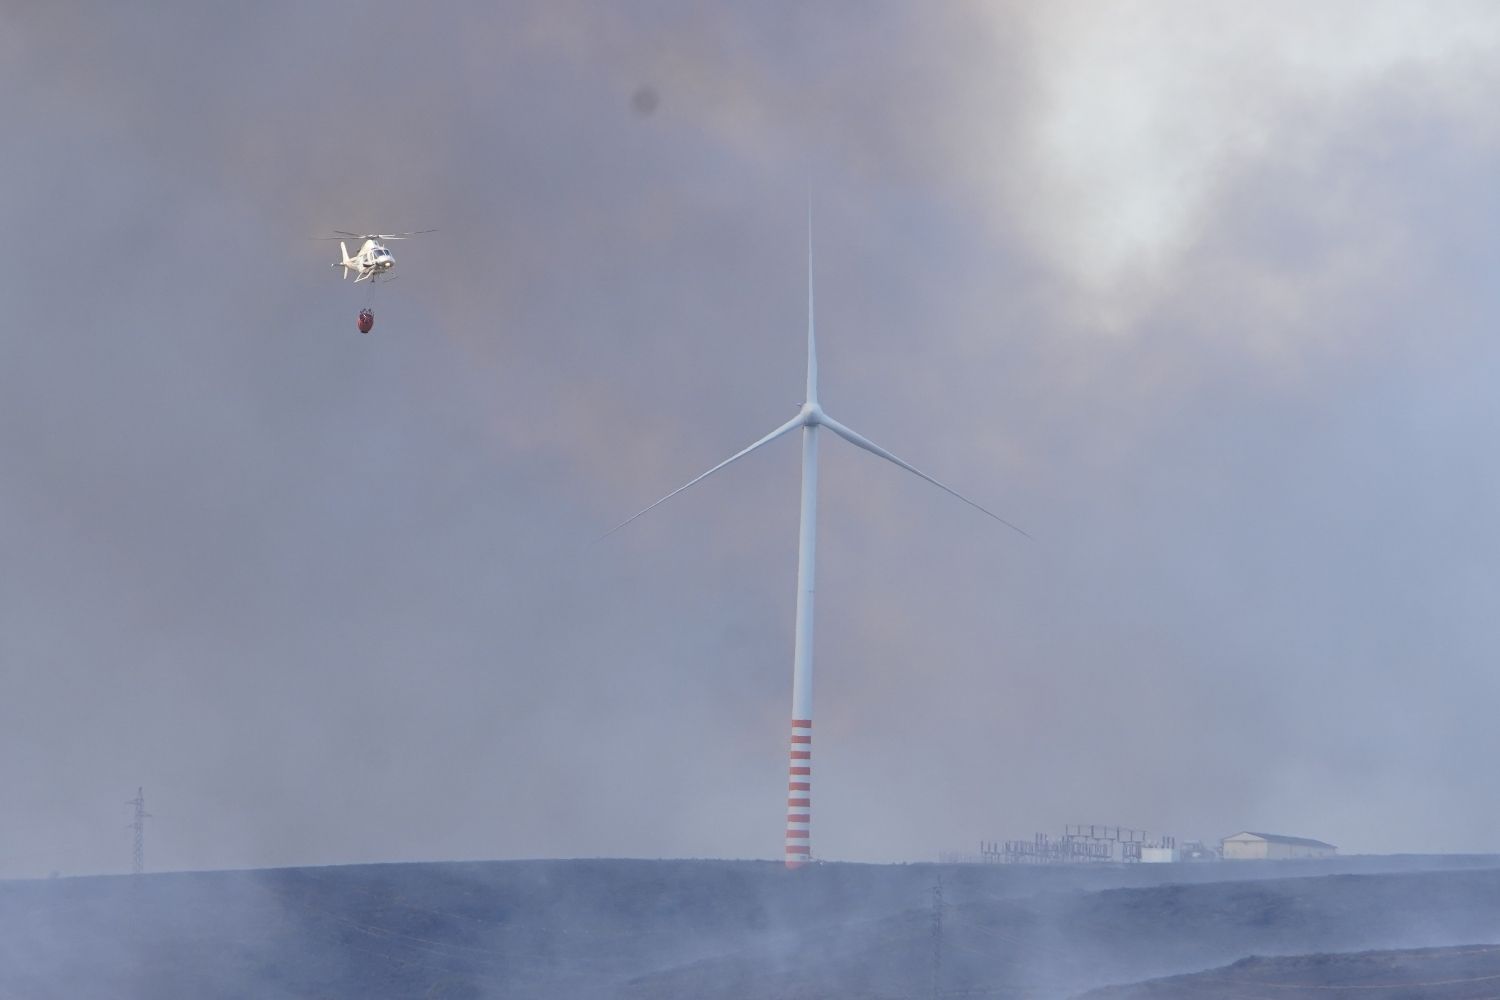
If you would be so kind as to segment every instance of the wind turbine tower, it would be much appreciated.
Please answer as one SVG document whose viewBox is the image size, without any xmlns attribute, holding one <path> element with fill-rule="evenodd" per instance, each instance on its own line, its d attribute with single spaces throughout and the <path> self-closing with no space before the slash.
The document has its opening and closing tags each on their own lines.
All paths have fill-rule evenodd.
<svg viewBox="0 0 1500 1000">
<path fill-rule="evenodd" d="M 811 818 L 814 634 L 819 433 L 821 428 L 915 475 L 1024 536 L 1026 532 L 887 451 L 828 415 L 819 404 L 813 287 L 812 220 L 808 214 L 808 296 L 806 397 L 797 415 L 752 444 L 628 518 L 605 534 L 611 534 L 668 500 L 748 454 L 800 427 L 802 434 L 802 467 L 791 727 L 789 747 L 787 819 L 785 841 L 785 861 L 787 868 L 797 868 L 811 861 Z"/>
</svg>

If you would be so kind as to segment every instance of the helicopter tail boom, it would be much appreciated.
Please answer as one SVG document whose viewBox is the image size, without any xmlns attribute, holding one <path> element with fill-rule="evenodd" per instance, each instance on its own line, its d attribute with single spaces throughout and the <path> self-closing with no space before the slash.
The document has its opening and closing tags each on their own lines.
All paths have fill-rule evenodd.
<svg viewBox="0 0 1500 1000">
<path fill-rule="evenodd" d="M 350 270 L 357 266 L 354 260 L 349 257 L 346 244 L 340 240 L 341 261 L 335 262 L 333 266 L 342 266 L 344 269 L 342 277 L 347 279 Z"/>
</svg>

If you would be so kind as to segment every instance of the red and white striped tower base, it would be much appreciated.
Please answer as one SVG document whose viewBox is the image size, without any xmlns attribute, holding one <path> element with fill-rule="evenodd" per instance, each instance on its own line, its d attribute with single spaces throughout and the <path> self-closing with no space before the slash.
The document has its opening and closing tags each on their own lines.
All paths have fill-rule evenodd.
<svg viewBox="0 0 1500 1000">
<path fill-rule="evenodd" d="M 811 740 L 811 719 L 793 719 L 792 724 L 789 757 L 788 807 L 785 854 L 787 868 L 796 868 L 810 860 Z"/>
</svg>

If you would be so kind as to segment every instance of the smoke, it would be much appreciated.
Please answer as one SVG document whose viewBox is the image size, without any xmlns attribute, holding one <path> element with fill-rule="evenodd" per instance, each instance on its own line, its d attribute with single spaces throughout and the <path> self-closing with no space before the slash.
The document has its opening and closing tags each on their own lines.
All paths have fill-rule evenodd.
<svg viewBox="0 0 1500 1000">
<path fill-rule="evenodd" d="M 161 869 L 519 855 L 768 856 L 780 844 L 796 530 L 796 448 L 768 448 L 594 547 L 587 540 L 788 418 L 801 398 L 806 190 L 813 187 L 823 403 L 840 420 L 1032 532 L 1029 543 L 840 441 L 824 448 L 814 852 L 852 860 L 927 857 L 943 847 L 1094 818 L 1210 839 L 1246 825 L 1320 837 L 1351 851 L 1481 849 L 1495 821 L 1488 784 L 1494 478 L 1482 460 L 1490 402 L 1495 127 L 1475 95 L 1490 92 L 1494 15 L 1473 5 L 1444 16 L 1149 12 L 881 5 L 852 20 L 836 7 L 783 4 L 741 10 L 517 4 L 441 17 L 381 3 L 347 13 L 272 5 L 249 14 L 30 4 L 6 13 L 0 52 L 6 187 L 0 377 L 0 656 L 9 685 L 0 723 L 13 816 L 0 837 L 6 873 L 119 871 L 129 858 L 123 799 L 143 784 L 153 804 L 147 856 Z M 377 329 L 366 339 L 352 329 L 363 294 L 336 280 L 322 236 L 333 230 L 440 230 L 396 247 L 398 281 L 376 292 Z M 648 116 L 631 103 L 645 80 L 660 99 Z"/>
</svg>

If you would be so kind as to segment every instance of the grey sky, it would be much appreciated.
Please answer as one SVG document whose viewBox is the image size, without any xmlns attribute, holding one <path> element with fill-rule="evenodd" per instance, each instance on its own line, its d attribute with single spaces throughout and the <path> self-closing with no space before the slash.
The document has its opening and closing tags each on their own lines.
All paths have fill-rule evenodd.
<svg viewBox="0 0 1500 1000">
<path fill-rule="evenodd" d="M 814 852 L 826 858 L 893 861 L 1084 820 L 1213 837 L 1247 827 L 1314 836 L 1353 851 L 1495 850 L 1497 596 L 1495 336 L 1498 17 L 1489 5 L 1268 4 L 1030 5 L 551 3 L 461 6 L 264 4 L 243 12 L 23 2 L 0 14 L 0 233 L 0 610 L 1 875 L 120 870 L 129 864 L 126 798 L 147 787 L 152 868 L 191 868 L 427 858 L 603 855 L 774 857 L 780 852 L 796 539 L 797 446 L 781 441 L 595 547 L 588 539 L 788 418 L 802 397 L 805 187 L 814 184 L 823 402 L 836 417 L 1034 533 L 1029 543 L 929 487 L 835 441 L 823 451 Z M 396 248 L 400 280 L 374 291 L 375 332 L 353 330 L 364 296 L 330 270 L 330 229 L 440 229 Z M 642 85 L 661 98 L 650 115 L 632 106 Z"/>
</svg>

